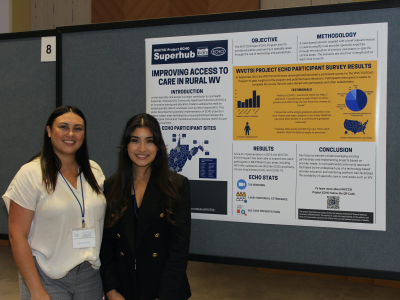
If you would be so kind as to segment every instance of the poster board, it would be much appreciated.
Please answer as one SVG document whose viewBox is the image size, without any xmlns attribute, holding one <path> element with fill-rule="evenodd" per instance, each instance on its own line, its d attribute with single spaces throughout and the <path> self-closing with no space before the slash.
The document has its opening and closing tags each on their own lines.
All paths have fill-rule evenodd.
<svg viewBox="0 0 400 300">
<path fill-rule="evenodd" d="M 146 59 L 147 111 L 159 119 L 166 143 L 170 145 L 169 164 L 171 169 L 194 180 L 227 182 L 226 201 L 210 192 L 208 198 L 213 198 L 213 204 L 199 202 L 192 205 L 192 217 L 197 219 L 374 230 L 385 230 L 386 220 L 385 186 L 386 182 L 386 125 L 387 23 L 303 28 L 150 39 L 146 39 Z"/>
<path fill-rule="evenodd" d="M 169 20 L 162 20 L 120 25 L 108 25 L 64 29 L 62 33 L 62 43 L 63 63 L 62 67 L 63 103 L 77 105 L 87 114 L 89 127 L 88 140 L 92 158 L 101 165 L 108 177 L 114 172 L 116 164 L 116 148 L 124 125 L 129 116 L 146 111 L 145 48 L 145 39 L 178 36 L 206 35 L 237 32 L 332 26 L 343 26 L 355 24 L 388 23 L 387 128 L 395 128 L 399 126 L 397 117 L 400 107 L 395 98 L 399 85 L 396 79 L 400 75 L 396 55 L 400 50 L 397 41 L 400 32 L 399 7 L 386 7 L 382 4 L 363 4 L 364 10 L 350 10 L 354 6 L 346 5 L 336 11 L 332 8 L 324 10 L 283 10 L 280 15 L 275 11 L 261 16 L 262 12 L 216 17 Z M 396 233 L 400 225 L 397 217 L 400 207 L 397 197 L 400 191 L 396 182 L 398 141 L 395 130 L 388 130 L 387 135 L 386 172 L 386 231 L 374 231 L 333 228 L 244 223 L 196 219 L 192 221 L 191 257 L 197 260 L 278 267 L 284 265 L 289 269 L 310 270 L 309 266 L 316 266 L 312 271 L 339 272 L 347 274 L 394 279 L 398 278 L 397 250 L 400 246 Z M 199 181 L 192 180 L 193 199 L 207 199 L 207 191 L 216 187 L 199 185 Z"/>
<path fill-rule="evenodd" d="M 0 161 L 0 190 L 4 193 L 19 169 L 23 164 L 27 163 L 29 159 L 39 152 L 42 145 L 44 129 L 47 119 L 56 106 L 55 98 L 56 90 L 56 62 L 41 63 L 41 37 L 55 35 L 54 29 L 40 32 L 8 34 L 1 35 L 0 42 L 0 96 L 1 102 L 0 117 L 1 129 L 0 134 L 2 139 Z M 3 237 L 8 235 L 8 217 L 6 208 L 3 201 L 0 201 L 0 233 Z"/>
</svg>

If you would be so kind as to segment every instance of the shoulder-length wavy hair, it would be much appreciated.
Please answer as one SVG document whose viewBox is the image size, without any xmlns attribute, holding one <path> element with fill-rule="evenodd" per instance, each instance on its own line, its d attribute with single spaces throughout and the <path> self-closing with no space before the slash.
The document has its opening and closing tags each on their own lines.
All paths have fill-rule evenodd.
<svg viewBox="0 0 400 300">
<path fill-rule="evenodd" d="M 62 164 L 59 158 L 54 151 L 51 140 L 46 129 L 47 125 L 51 129 L 56 118 L 66 113 L 71 112 L 76 114 L 83 119 L 84 123 L 85 137 L 87 137 L 87 126 L 85 117 L 81 110 L 74 106 L 60 106 L 53 111 L 49 117 L 45 126 L 43 143 L 41 151 L 31 159 L 31 161 L 37 158 L 40 159 L 42 174 L 42 181 L 48 194 L 53 193 L 56 187 L 58 174 Z M 87 143 L 87 138 L 85 138 L 81 146 L 75 154 L 75 159 L 79 166 L 79 176 L 82 172 L 85 178 L 96 194 L 101 194 L 102 192 L 95 178 L 90 165 Z"/>
<path fill-rule="evenodd" d="M 168 168 L 168 157 L 167 150 L 162 135 L 160 126 L 156 118 L 148 114 L 143 113 L 134 116 L 128 120 L 123 133 L 119 147 L 118 156 L 118 165 L 113 184 L 106 196 L 107 200 L 106 227 L 111 227 L 117 222 L 129 205 L 129 198 L 131 194 L 131 188 L 133 180 L 133 163 L 129 156 L 127 148 L 131 140 L 131 134 L 137 128 L 149 128 L 153 135 L 153 142 L 158 149 L 156 156 L 150 165 L 152 176 L 154 176 L 159 187 L 164 196 L 163 203 L 168 221 L 174 225 L 178 225 L 173 218 L 174 215 L 173 210 L 180 202 L 180 198 L 178 190 L 179 183 L 175 179 L 174 173 Z"/>
</svg>

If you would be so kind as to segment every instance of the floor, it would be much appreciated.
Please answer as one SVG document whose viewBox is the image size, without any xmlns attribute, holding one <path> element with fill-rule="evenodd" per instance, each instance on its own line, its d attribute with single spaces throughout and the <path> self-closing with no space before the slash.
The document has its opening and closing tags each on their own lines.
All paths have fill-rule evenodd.
<svg viewBox="0 0 400 300">
<path fill-rule="evenodd" d="M 192 290 L 192 300 L 262 300 L 285 300 L 289 299 L 302 300 L 381 300 L 400 299 L 400 289 L 373 286 L 369 284 L 350 282 L 338 279 L 282 274 L 267 272 L 259 272 L 257 268 L 194 262 L 189 262 L 188 275 Z M 9 247 L 0 247 L 0 300 L 15 300 L 19 299 L 17 270 Z"/>
</svg>

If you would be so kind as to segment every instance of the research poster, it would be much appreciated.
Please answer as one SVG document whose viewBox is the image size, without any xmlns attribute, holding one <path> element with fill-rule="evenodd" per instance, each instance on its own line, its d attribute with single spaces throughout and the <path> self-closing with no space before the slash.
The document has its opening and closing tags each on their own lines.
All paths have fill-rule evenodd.
<svg viewBox="0 0 400 300">
<path fill-rule="evenodd" d="M 205 35 L 146 39 L 146 110 L 159 120 L 168 150 L 170 168 L 205 187 L 202 198 L 192 205 L 192 217 L 197 219 L 370 230 L 386 230 L 386 129 L 387 51 L 388 23 L 337 26 L 229 33 Z"/>
</svg>

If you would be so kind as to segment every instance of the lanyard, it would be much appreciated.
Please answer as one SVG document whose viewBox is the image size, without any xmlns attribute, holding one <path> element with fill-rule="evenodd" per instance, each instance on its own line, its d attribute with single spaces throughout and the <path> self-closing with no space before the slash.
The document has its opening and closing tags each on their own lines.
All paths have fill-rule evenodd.
<svg viewBox="0 0 400 300">
<path fill-rule="evenodd" d="M 134 193 L 134 209 L 136 217 L 138 218 L 137 209 L 136 193 L 134 188 L 134 184 L 132 182 L 132 186 Z"/>
<path fill-rule="evenodd" d="M 60 175 L 61 175 L 68 186 L 72 193 L 76 199 L 79 205 L 81 210 L 82 220 L 82 228 L 85 228 L 85 222 L 84 217 L 85 213 L 84 196 L 82 184 L 82 181 L 81 174 L 78 176 L 80 176 L 81 188 L 82 193 L 83 209 L 80 202 L 73 191 L 68 182 L 59 170 Z M 79 169 L 78 170 L 79 172 Z"/>
</svg>

